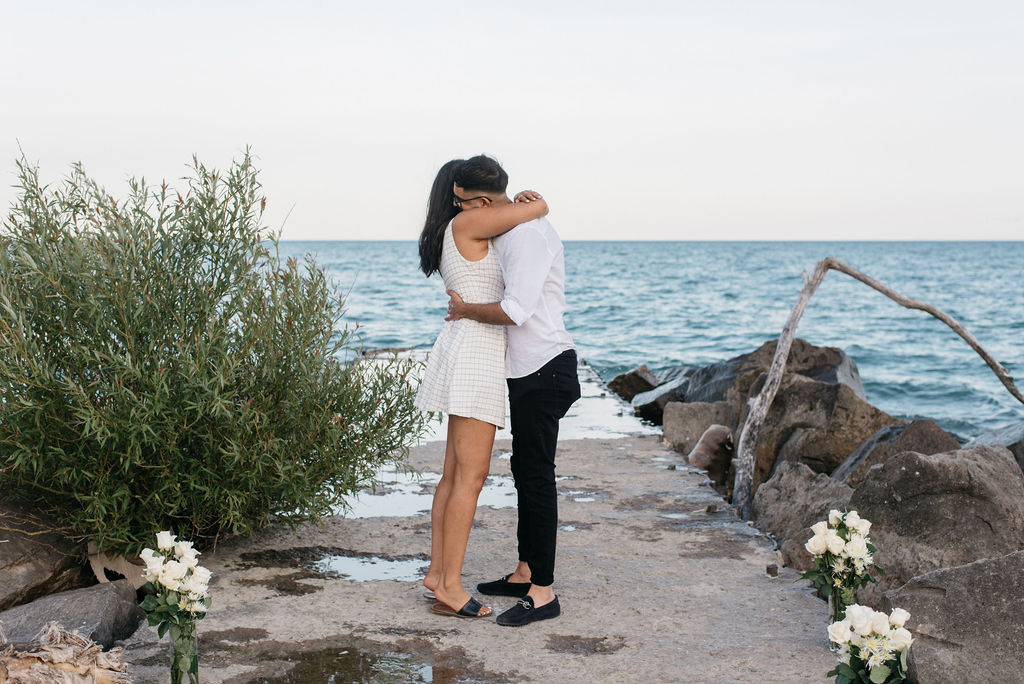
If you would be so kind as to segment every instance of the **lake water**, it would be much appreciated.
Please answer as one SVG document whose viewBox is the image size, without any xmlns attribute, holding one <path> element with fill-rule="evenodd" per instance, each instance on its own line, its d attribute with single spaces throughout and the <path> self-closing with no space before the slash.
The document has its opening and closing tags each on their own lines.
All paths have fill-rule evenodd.
<svg viewBox="0 0 1024 684">
<path fill-rule="evenodd" d="M 960 322 L 1024 385 L 1024 242 L 984 243 L 915 242 L 911 243 L 823 243 L 566 242 L 567 325 L 584 359 L 606 380 L 644 362 L 656 371 L 680 365 L 702 365 L 745 353 L 778 336 L 803 286 L 802 275 L 825 256 L 837 257 L 901 293 L 940 308 Z M 869 402 L 901 418 L 926 417 L 965 437 L 1024 418 L 1024 410 L 974 351 L 942 322 L 923 312 L 905 309 L 878 292 L 838 272 L 829 272 L 798 325 L 797 335 L 814 344 L 841 347 L 857 362 Z M 425 278 L 419 270 L 416 242 L 281 242 L 282 256 L 314 254 L 346 299 L 348 324 L 358 323 L 363 346 L 429 349 L 442 324 L 447 302 L 440 277 Z"/>
</svg>

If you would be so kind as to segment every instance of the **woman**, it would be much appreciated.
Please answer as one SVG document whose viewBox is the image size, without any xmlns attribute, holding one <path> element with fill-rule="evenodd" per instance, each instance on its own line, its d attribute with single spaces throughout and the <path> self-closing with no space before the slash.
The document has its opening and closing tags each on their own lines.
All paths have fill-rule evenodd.
<svg viewBox="0 0 1024 684">
<path fill-rule="evenodd" d="M 431 564 L 423 583 L 437 601 L 432 608 L 436 613 L 462 617 L 485 617 L 493 612 L 465 591 L 461 580 L 462 566 L 479 493 L 488 474 L 496 427 L 504 427 L 506 400 L 505 365 L 506 328 L 464 319 L 446 322 L 429 355 L 426 370 L 416 398 L 416 406 L 422 410 L 443 412 L 449 415 L 445 461 L 432 506 Z M 507 175 L 494 160 L 482 155 L 466 160 L 454 160 L 441 167 L 432 187 L 425 224 L 419 242 L 421 268 L 428 277 L 437 270 L 442 276 L 446 290 L 456 291 L 466 302 L 484 303 L 502 300 L 504 289 L 503 275 L 489 239 L 547 213 L 547 205 L 535 192 L 523 191 L 512 203 L 506 195 Z"/>
</svg>

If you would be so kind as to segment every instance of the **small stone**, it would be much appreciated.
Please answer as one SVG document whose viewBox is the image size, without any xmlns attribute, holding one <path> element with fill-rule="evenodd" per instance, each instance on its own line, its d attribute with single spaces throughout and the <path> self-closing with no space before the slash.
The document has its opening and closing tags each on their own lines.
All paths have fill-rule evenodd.
<svg viewBox="0 0 1024 684">
<path fill-rule="evenodd" d="M 705 510 L 705 512 L 711 514 L 716 513 L 718 509 L 716 504 L 708 504 Z"/>
<path fill-rule="evenodd" d="M 677 465 L 675 464 L 669 464 L 667 467 L 667 469 L 673 471 L 677 469 Z"/>
<path fill-rule="evenodd" d="M 777 577 L 779 573 L 778 564 L 769 564 L 766 568 L 767 574 L 771 577 Z"/>
</svg>

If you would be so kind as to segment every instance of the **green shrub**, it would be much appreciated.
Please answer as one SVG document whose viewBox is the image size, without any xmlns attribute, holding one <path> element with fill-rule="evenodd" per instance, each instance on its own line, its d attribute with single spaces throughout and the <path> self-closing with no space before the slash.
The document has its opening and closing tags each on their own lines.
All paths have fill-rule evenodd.
<svg viewBox="0 0 1024 684">
<path fill-rule="evenodd" d="M 310 257 L 303 263 L 278 258 L 277 237 L 259 225 L 265 201 L 248 153 L 223 176 L 195 161 L 186 194 L 132 179 L 128 198 L 119 203 L 77 166 L 59 187 L 41 187 L 37 168 L 19 161 L 20 193 L 0 234 L 0 486 L 52 513 L 65 533 L 95 541 L 101 550 L 135 554 L 160 530 L 172 529 L 181 537 L 210 540 L 225 532 L 249 533 L 276 519 L 291 524 L 318 518 L 370 481 L 382 463 L 401 461 L 424 428 L 424 416 L 412 406 L 411 362 L 358 363 L 353 329 L 342 325 L 342 301 Z"/>
</svg>

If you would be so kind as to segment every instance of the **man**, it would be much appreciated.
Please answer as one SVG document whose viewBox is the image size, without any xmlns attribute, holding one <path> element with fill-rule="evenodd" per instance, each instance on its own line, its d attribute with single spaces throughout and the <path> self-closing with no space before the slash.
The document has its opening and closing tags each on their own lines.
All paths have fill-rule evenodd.
<svg viewBox="0 0 1024 684">
<path fill-rule="evenodd" d="M 519 560 L 516 570 L 500 580 L 478 584 L 479 593 L 518 597 L 522 600 L 496 618 L 499 625 L 518 626 L 560 615 L 560 604 L 553 590 L 557 521 L 557 495 L 555 481 L 555 457 L 559 420 L 580 396 L 575 346 L 562 321 L 565 308 L 563 245 L 547 218 L 541 218 L 519 225 L 491 242 L 499 259 L 505 283 L 504 297 L 499 303 L 465 304 L 456 292 L 449 291 L 449 320 L 468 318 L 486 323 L 508 326 L 506 367 L 513 445 L 511 468 L 518 495 L 518 538 Z M 517 202 L 541 198 L 527 190 L 514 196 Z M 488 204 L 509 203 L 507 195 L 486 197 Z M 468 198 L 457 185 L 454 190 L 458 201 Z"/>
</svg>

